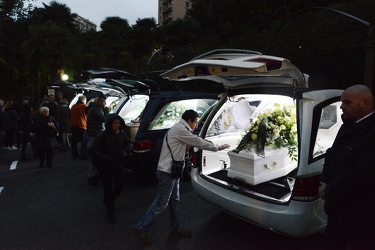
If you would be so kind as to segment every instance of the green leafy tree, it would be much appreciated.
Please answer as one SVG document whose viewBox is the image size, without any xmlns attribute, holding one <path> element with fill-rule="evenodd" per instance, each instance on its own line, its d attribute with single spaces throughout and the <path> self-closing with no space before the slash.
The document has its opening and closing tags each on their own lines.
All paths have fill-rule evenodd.
<svg viewBox="0 0 375 250">
<path fill-rule="evenodd" d="M 21 44 L 27 37 L 27 23 L 28 15 L 30 10 L 29 5 L 26 5 L 26 1 L 10 0 L 0 1 L 0 75 L 0 81 L 2 84 L 2 95 L 15 100 L 21 95 L 29 91 L 24 84 L 27 82 L 24 76 L 24 64 L 22 56 L 19 52 L 20 50 Z"/>
<path fill-rule="evenodd" d="M 325 8 L 306 8 L 296 12 L 284 19 L 280 21 L 272 39 L 270 39 L 271 45 L 267 53 L 281 56 L 289 59 L 306 73 L 310 75 L 310 86 L 314 88 L 345 88 L 351 85 L 364 83 L 364 75 L 366 64 L 366 52 L 369 47 L 368 40 L 368 35 L 369 27 L 360 22 L 356 21 L 353 17 L 360 18 L 369 22 L 373 22 L 367 13 L 369 9 L 375 9 L 375 4 L 371 1 L 356 1 L 350 2 L 331 4 Z M 351 17 L 338 12 L 338 10 L 352 16 Z M 302 37 L 300 32 L 304 32 Z"/>
<path fill-rule="evenodd" d="M 77 13 L 72 13 L 69 7 L 65 4 L 60 3 L 56 1 L 51 1 L 49 5 L 43 3 L 44 8 L 35 8 L 32 12 L 32 14 L 29 20 L 31 24 L 44 24 L 48 22 L 60 27 L 65 28 L 71 31 L 72 33 L 77 34 L 79 31 L 75 23 L 75 17 L 77 17 Z"/>
<path fill-rule="evenodd" d="M 132 26 L 131 36 L 132 48 L 133 53 L 132 54 L 135 59 L 139 58 L 140 59 L 144 59 L 144 57 L 150 56 L 152 50 L 156 44 L 156 38 L 157 26 L 156 22 L 154 18 L 146 18 L 142 19 L 138 19 L 135 25 Z"/>
<path fill-rule="evenodd" d="M 35 8 L 31 14 L 29 30 L 30 37 L 23 42 L 21 51 L 24 56 L 28 76 L 31 80 L 33 84 L 34 94 L 36 98 L 42 94 L 41 88 L 52 81 L 60 80 L 60 74 L 61 70 L 68 72 L 72 72 L 76 69 L 81 69 L 82 53 L 81 44 L 79 38 L 79 32 L 74 22 L 74 18 L 77 14 L 72 14 L 70 10 L 66 5 L 53 1 L 48 5 L 44 4 L 44 8 Z"/>
<path fill-rule="evenodd" d="M 107 17 L 100 25 L 102 31 L 99 32 L 100 47 L 101 51 L 102 64 L 106 67 L 116 68 L 123 69 L 129 66 L 133 65 L 133 63 L 130 59 L 131 59 L 131 51 L 130 47 L 131 29 L 127 20 L 119 17 Z"/>
<path fill-rule="evenodd" d="M 106 67 L 103 63 L 105 57 L 105 50 L 102 49 L 102 47 L 100 39 L 100 33 L 99 33 L 95 31 L 91 31 L 81 34 L 81 42 L 83 46 L 83 56 L 81 68 L 84 70 L 91 69 L 97 69 L 101 67 Z M 76 79 L 80 79 L 77 76 Z M 79 73 L 81 72 L 77 72 L 75 73 Z"/>
<path fill-rule="evenodd" d="M 30 39 L 25 41 L 22 46 L 22 52 L 24 55 L 29 70 L 35 74 L 42 76 L 41 81 L 45 84 L 54 81 L 60 80 L 59 71 L 64 68 L 69 68 L 69 66 L 75 64 L 78 59 L 79 62 L 80 54 L 80 44 L 75 39 L 72 33 L 68 30 L 51 23 L 47 23 L 43 25 L 31 25 L 29 31 L 31 35 Z"/>
<path fill-rule="evenodd" d="M 25 19 L 29 18 L 29 13 L 32 9 L 33 8 L 31 4 L 32 0 L 25 0 L 27 1 L 21 0 L 4 0 L 0 1 L 0 20 L 10 20 L 15 21 L 21 19 Z"/>
</svg>

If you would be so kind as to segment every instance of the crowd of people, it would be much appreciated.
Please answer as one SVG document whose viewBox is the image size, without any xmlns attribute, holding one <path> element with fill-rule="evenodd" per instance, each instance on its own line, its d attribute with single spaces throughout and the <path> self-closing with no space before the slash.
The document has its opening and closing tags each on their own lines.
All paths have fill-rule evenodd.
<svg viewBox="0 0 375 250">
<path fill-rule="evenodd" d="M 21 102 L 0 99 L 0 150 L 20 150 L 20 161 L 28 161 L 34 158 L 39 158 L 40 162 L 39 167 L 52 167 L 53 149 L 64 151 L 70 150 L 74 159 L 79 159 L 84 160 L 89 158 L 88 150 L 87 146 L 89 141 L 89 137 L 87 133 L 87 123 L 90 127 L 90 135 L 92 138 L 104 129 L 104 122 L 109 109 L 105 107 L 105 101 L 106 97 L 102 95 L 95 99 L 95 100 L 89 108 L 86 104 L 86 96 L 80 95 L 77 102 L 70 108 L 67 101 L 62 92 L 58 92 L 57 101 L 54 94 L 45 95 L 39 105 L 31 105 L 29 97 L 24 97 Z M 32 155 L 27 155 L 27 145 L 31 146 Z M 93 111 L 89 119 L 88 112 L 91 107 L 93 107 Z M 47 164 L 44 164 L 43 158 L 47 158 Z M 95 171 L 90 166 L 90 173 Z M 95 184 L 91 178 L 90 184 Z"/>
<path fill-rule="evenodd" d="M 48 117 L 49 121 L 47 122 L 53 122 L 53 131 L 48 132 L 48 141 L 51 141 L 53 147 L 58 149 L 70 147 L 67 139 L 67 134 L 70 130 L 70 110 L 67 104 L 68 102 L 61 92 L 58 93 L 58 102 L 55 101 L 55 95 L 51 94 L 45 95 L 43 100 L 39 106 L 34 106 L 30 103 L 30 99 L 27 95 L 19 102 L 12 100 L 5 101 L 0 98 L 0 150 L 20 150 L 20 161 L 28 161 L 39 156 L 38 151 L 40 148 L 40 134 L 42 131 L 38 127 L 41 117 Z M 33 154 L 32 156 L 27 155 L 27 147 L 30 143 Z"/>
</svg>

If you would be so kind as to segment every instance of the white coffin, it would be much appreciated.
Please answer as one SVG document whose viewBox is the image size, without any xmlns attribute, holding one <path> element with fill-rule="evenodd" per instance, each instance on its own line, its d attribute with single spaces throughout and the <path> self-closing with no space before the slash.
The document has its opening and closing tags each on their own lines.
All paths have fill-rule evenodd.
<svg viewBox="0 0 375 250">
<path fill-rule="evenodd" d="M 252 185 L 256 185 L 260 183 L 266 182 L 286 175 L 297 167 L 297 162 L 290 159 L 287 154 L 289 149 L 285 148 L 277 149 L 266 147 L 265 150 L 265 158 L 257 156 L 256 152 L 248 151 L 242 151 L 238 153 L 233 152 L 229 150 L 228 154 L 230 158 L 230 167 L 227 173 L 228 177 L 234 178 L 245 182 Z"/>
</svg>

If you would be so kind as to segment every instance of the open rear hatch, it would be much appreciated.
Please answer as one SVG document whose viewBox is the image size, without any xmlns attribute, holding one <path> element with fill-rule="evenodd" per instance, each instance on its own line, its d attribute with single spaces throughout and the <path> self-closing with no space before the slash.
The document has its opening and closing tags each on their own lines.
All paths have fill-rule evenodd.
<svg viewBox="0 0 375 250">
<path fill-rule="evenodd" d="M 312 185 L 308 184 L 315 192 L 305 199 L 316 199 L 317 185 L 320 179 L 316 177 L 320 165 L 312 163 L 312 167 L 309 166 L 309 150 L 310 142 L 315 139 L 310 136 L 312 125 L 312 115 L 315 106 L 332 96 L 336 97 L 340 95 L 338 91 L 326 94 L 303 95 L 308 92 L 308 76 L 304 74 L 288 60 L 283 58 L 262 55 L 257 53 L 239 51 L 234 53 L 208 53 L 176 67 L 162 74 L 161 76 L 172 81 L 188 84 L 192 81 L 211 81 L 222 84 L 226 90 L 221 100 L 209 115 L 200 133 L 202 137 L 219 145 L 225 143 L 231 144 L 231 149 L 215 152 L 197 150 L 196 155 L 196 165 L 199 177 L 220 186 L 257 199 L 282 204 L 288 203 L 296 186 L 299 191 L 307 182 L 303 184 L 299 181 L 302 175 Z M 271 162 L 264 163 L 263 160 L 267 160 L 267 155 L 262 157 L 250 156 L 255 159 L 253 164 L 258 166 L 260 170 L 255 170 L 251 173 L 247 171 L 252 166 L 243 164 L 233 172 L 234 159 L 230 157 L 230 151 L 237 148 L 240 141 L 248 131 L 250 124 L 270 110 L 280 106 L 293 107 L 296 132 L 296 150 L 293 159 L 287 159 L 290 155 L 273 158 Z M 321 117 L 317 117 L 317 125 Z M 255 102 L 259 103 L 252 107 Z M 335 134 L 331 133 L 333 139 Z M 308 192 L 308 186 L 305 187 Z"/>
</svg>

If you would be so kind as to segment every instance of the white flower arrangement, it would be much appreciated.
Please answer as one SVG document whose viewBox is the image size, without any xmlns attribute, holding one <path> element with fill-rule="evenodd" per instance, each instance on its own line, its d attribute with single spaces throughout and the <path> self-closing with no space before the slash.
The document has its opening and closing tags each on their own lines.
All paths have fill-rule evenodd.
<svg viewBox="0 0 375 250">
<path fill-rule="evenodd" d="M 251 121 L 250 125 L 238 146 L 234 151 L 239 152 L 243 150 L 250 151 L 255 148 L 257 149 L 257 154 L 260 155 L 259 149 L 266 146 L 277 148 L 286 147 L 288 148 L 288 155 L 292 160 L 297 160 L 297 132 L 296 119 L 295 106 L 282 106 L 279 104 L 275 103 L 273 108 L 266 109 L 264 112 L 255 115 Z"/>
</svg>

